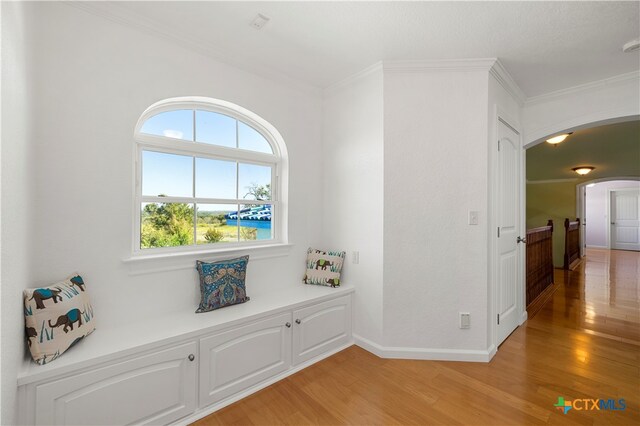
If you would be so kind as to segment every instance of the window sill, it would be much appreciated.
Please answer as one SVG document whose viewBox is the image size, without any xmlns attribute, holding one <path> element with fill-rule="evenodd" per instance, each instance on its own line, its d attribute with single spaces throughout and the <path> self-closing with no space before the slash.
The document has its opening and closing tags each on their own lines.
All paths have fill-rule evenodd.
<svg viewBox="0 0 640 426">
<path fill-rule="evenodd" d="M 245 255 L 249 255 L 251 260 L 263 259 L 288 256 L 293 245 L 282 243 L 273 243 L 275 244 L 224 248 L 213 250 L 199 250 L 179 252 L 146 254 L 136 254 L 122 260 L 124 263 L 129 265 L 130 274 L 135 275 L 184 269 L 195 269 L 195 260 L 210 261 L 216 261 Z"/>
</svg>

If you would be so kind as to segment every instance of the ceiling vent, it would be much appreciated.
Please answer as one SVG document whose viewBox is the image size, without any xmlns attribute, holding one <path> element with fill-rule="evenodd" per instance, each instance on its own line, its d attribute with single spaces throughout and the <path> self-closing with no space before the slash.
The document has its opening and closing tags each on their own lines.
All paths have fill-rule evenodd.
<svg viewBox="0 0 640 426">
<path fill-rule="evenodd" d="M 259 13 L 258 13 L 256 17 L 253 20 L 250 25 L 256 29 L 259 30 L 263 28 L 268 22 L 269 18 Z"/>
</svg>

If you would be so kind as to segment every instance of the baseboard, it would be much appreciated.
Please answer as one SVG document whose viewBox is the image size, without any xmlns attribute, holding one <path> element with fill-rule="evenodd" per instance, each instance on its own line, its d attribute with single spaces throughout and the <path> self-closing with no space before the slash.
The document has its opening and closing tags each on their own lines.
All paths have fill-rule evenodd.
<svg viewBox="0 0 640 426">
<path fill-rule="evenodd" d="M 355 344 L 381 358 L 398 359 L 428 360 L 447 361 L 482 362 L 489 362 L 491 358 L 495 355 L 495 347 L 493 346 L 485 350 L 447 349 L 399 347 L 385 347 L 360 336 L 353 334 Z"/>
<path fill-rule="evenodd" d="M 353 345 L 354 341 L 349 342 L 337 348 L 310 360 L 293 367 L 288 370 L 265 381 L 251 387 L 241 392 L 196 412 L 173 423 L 174 426 L 186 426 L 211 414 L 250 395 L 263 389 L 318 362 L 339 352 Z"/>
<path fill-rule="evenodd" d="M 527 320 L 528 318 L 528 314 L 527 310 L 524 310 L 521 317 L 520 325 L 524 324 Z"/>
<path fill-rule="evenodd" d="M 608 246 L 592 245 L 586 245 L 586 248 L 603 249 L 609 249 L 609 247 Z"/>
<path fill-rule="evenodd" d="M 542 308 L 546 303 L 553 295 L 558 286 L 554 283 L 552 283 L 546 287 L 527 307 L 525 313 L 528 313 L 530 318 L 533 318 Z"/>
</svg>

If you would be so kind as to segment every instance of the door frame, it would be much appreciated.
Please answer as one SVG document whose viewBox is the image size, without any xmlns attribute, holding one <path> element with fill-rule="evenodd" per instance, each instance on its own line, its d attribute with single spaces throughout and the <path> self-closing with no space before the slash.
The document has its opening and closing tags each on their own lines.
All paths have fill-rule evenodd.
<svg viewBox="0 0 640 426">
<path fill-rule="evenodd" d="M 611 223 L 612 217 L 611 218 L 612 202 L 612 196 L 614 192 L 636 192 L 640 191 L 640 188 L 609 188 L 607 192 L 607 221 L 608 223 L 606 228 L 607 230 L 607 246 L 609 250 L 612 250 L 611 231 L 611 227 L 612 227 Z"/>
<path fill-rule="evenodd" d="M 576 211 L 581 220 L 586 220 L 586 201 L 582 194 L 582 190 L 586 190 L 586 186 L 593 183 L 599 183 L 617 181 L 640 181 L 640 177 L 634 176 L 620 176 L 618 177 L 610 177 L 594 179 L 582 182 L 576 185 Z M 610 224 L 606 231 L 606 249 L 611 249 L 610 234 Z M 586 225 L 582 237 L 585 246 L 581 246 L 581 256 L 585 256 L 582 250 L 586 250 Z M 610 219 L 610 203 L 611 201 L 609 193 L 607 203 L 607 218 Z M 580 214 L 584 214 L 584 217 L 580 217 Z M 615 190 L 617 189 L 609 189 L 609 191 Z"/>
<path fill-rule="evenodd" d="M 490 337 L 488 350 L 490 359 L 495 355 L 498 346 L 497 319 L 497 314 L 499 302 L 498 297 L 498 257 L 497 230 L 498 192 L 499 186 L 496 168 L 498 161 L 498 153 L 496 147 L 498 132 L 498 126 L 501 121 L 518 133 L 520 140 L 521 158 L 519 182 L 520 188 L 519 213 L 520 217 L 518 234 L 522 236 L 526 227 L 526 153 L 521 125 L 519 120 L 508 113 L 499 106 L 495 104 L 492 123 L 490 127 L 489 144 L 489 176 L 491 189 L 489 195 L 489 207 L 490 211 L 487 230 L 489 238 L 488 262 L 489 304 L 487 324 Z M 526 275 L 525 266 L 525 244 L 518 244 L 518 268 L 519 282 L 516 288 L 518 304 L 517 308 L 520 320 L 519 326 L 523 324 L 527 318 L 526 306 L 525 279 Z"/>
</svg>

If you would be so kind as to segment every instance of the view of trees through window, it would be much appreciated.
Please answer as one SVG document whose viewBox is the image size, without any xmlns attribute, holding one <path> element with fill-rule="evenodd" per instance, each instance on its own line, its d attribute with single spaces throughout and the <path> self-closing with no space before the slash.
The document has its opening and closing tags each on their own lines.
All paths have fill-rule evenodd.
<svg viewBox="0 0 640 426">
<path fill-rule="evenodd" d="M 180 203 L 169 203 L 145 203 L 142 208 L 141 215 L 141 248 L 171 247 L 198 244 L 204 244 L 271 239 L 271 204 L 225 204 L 215 205 Z M 271 184 L 262 185 L 253 184 L 247 188 L 247 194 L 252 194 L 255 200 L 271 200 Z"/>
</svg>

